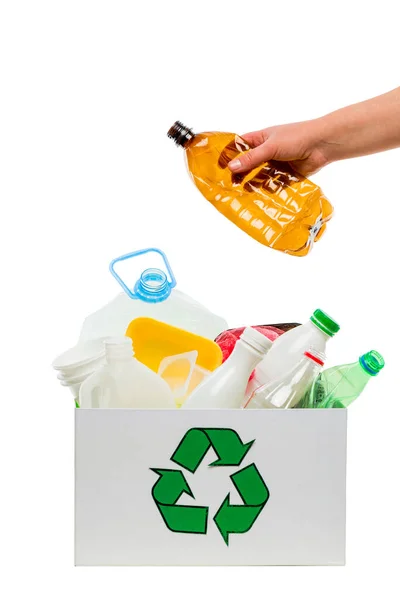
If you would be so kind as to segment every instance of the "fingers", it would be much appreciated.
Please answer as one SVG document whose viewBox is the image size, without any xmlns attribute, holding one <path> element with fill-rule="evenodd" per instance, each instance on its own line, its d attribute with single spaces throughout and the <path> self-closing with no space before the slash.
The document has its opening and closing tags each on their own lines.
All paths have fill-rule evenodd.
<svg viewBox="0 0 400 600">
<path fill-rule="evenodd" d="M 267 141 L 262 144 L 244 153 L 237 158 L 231 161 L 228 165 L 229 169 L 234 172 L 237 173 L 251 170 L 271 159 L 274 158 L 275 150 L 274 146 Z"/>
<path fill-rule="evenodd" d="M 262 144 L 266 141 L 268 136 L 267 135 L 266 130 L 257 130 L 259 131 L 250 132 L 240 136 L 241 137 L 252 147 L 256 147 Z"/>
</svg>

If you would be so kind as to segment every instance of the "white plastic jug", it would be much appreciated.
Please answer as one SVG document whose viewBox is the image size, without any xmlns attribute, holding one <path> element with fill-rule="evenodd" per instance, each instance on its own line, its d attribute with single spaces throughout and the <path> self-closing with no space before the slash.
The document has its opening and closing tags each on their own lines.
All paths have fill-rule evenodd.
<svg viewBox="0 0 400 600">
<path fill-rule="evenodd" d="M 265 336 L 249 326 L 244 331 L 237 342 L 233 351 L 229 358 L 198 386 L 183 404 L 182 409 L 211 408 L 240 408 L 244 401 L 246 387 L 250 376 L 253 370 L 272 346 L 272 342 Z"/>
<path fill-rule="evenodd" d="M 105 342 L 106 364 L 90 376 L 82 383 L 79 393 L 79 404 L 81 408 L 141 408 L 145 409 L 154 408 L 175 408 L 172 392 L 166 382 L 149 368 L 134 358 L 131 339 L 127 337 L 109 338 Z"/>
<path fill-rule="evenodd" d="M 309 321 L 303 325 L 294 328 L 286 332 L 280 336 L 273 342 L 272 347 L 263 361 L 256 368 L 255 378 L 251 383 L 252 390 L 258 386 L 283 377 L 289 371 L 295 367 L 298 362 L 302 359 L 305 352 L 312 346 L 318 352 L 325 353 L 326 346 L 326 342 L 339 331 L 340 327 L 334 320 L 321 310 L 317 308 L 314 312 Z"/>
<path fill-rule="evenodd" d="M 124 336 L 130 322 L 139 317 L 149 317 L 180 328 L 213 340 L 228 326 L 225 320 L 212 313 L 198 302 L 176 289 L 176 280 L 165 254 L 161 250 L 154 248 L 149 248 L 124 255 L 113 260 L 110 265 L 110 271 L 124 290 L 109 303 L 96 312 L 87 317 L 83 325 L 78 343 L 93 339 L 118 336 Z M 131 289 L 115 271 L 115 264 L 148 253 L 156 253 L 162 257 L 166 268 L 166 272 L 157 268 L 149 268 L 144 271 Z"/>
</svg>

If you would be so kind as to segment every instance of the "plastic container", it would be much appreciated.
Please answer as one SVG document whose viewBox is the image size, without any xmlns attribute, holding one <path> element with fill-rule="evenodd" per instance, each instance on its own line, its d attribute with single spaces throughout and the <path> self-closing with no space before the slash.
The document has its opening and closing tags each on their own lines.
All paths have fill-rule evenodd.
<svg viewBox="0 0 400 600">
<path fill-rule="evenodd" d="M 175 397 L 175 401 L 177 408 L 181 408 L 185 402 L 193 392 L 204 380 L 210 376 L 211 372 L 203 368 L 196 364 L 195 364 L 189 381 L 185 393 L 179 397 Z"/>
<path fill-rule="evenodd" d="M 182 409 L 207 408 L 239 408 L 243 402 L 248 381 L 251 373 L 255 367 L 272 346 L 272 342 L 262 334 L 251 327 L 245 329 L 228 360 L 216 370 L 196 388 L 183 405 Z"/>
<path fill-rule="evenodd" d="M 106 364 L 85 380 L 80 389 L 79 402 L 81 408 L 141 408 L 145 409 L 164 408 L 174 408 L 175 406 L 172 393 L 167 383 L 150 369 L 134 358 L 131 339 L 127 337 L 106 339 L 105 344 Z"/>
<path fill-rule="evenodd" d="M 158 375 L 168 383 L 178 408 L 182 403 L 181 399 L 185 397 L 187 393 L 192 377 L 198 355 L 198 351 L 192 351 L 164 358 L 160 363 L 158 371 Z"/>
<path fill-rule="evenodd" d="M 85 342 L 90 339 L 119 336 L 124 336 L 130 322 L 139 317 L 149 317 L 213 340 L 222 331 L 227 327 L 226 321 L 212 313 L 199 303 L 182 292 L 176 289 L 176 280 L 166 256 L 161 250 L 154 248 L 149 248 L 127 254 L 113 260 L 110 265 L 110 271 L 124 291 L 116 297 L 108 304 L 86 318 L 81 331 L 79 342 Z M 144 270 L 133 286 L 128 286 L 114 268 L 117 263 L 150 253 L 155 253 L 163 258 L 165 270 L 150 267 Z"/>
<path fill-rule="evenodd" d="M 167 357 L 179 355 L 197 350 L 197 364 L 211 372 L 222 364 L 222 352 L 218 344 L 210 339 L 147 317 L 133 320 L 129 325 L 125 334 L 132 339 L 136 358 L 141 362 L 156 372 L 159 371 L 161 361 Z"/>
<path fill-rule="evenodd" d="M 272 381 L 255 390 L 255 391 L 244 407 L 251 409 L 274 408 L 288 409 L 296 407 L 303 397 L 318 375 L 325 361 L 325 355 L 312 348 L 310 348 L 296 366 L 280 379 Z"/>
<path fill-rule="evenodd" d="M 187 398 L 193 391 L 197 387 L 211 375 L 211 371 L 203 368 L 196 364 L 194 367 L 192 375 L 187 391 Z M 181 404 L 184 402 L 182 400 Z"/>
<path fill-rule="evenodd" d="M 232 133 L 210 132 L 196 134 L 177 120 L 169 130 L 168 136 L 185 149 L 188 169 L 196 186 L 206 199 L 221 213 L 251 237 L 264 245 L 292 255 L 303 256 L 309 253 L 315 241 L 320 239 L 333 213 L 333 208 L 319 187 L 309 180 L 293 171 L 287 162 L 270 161 L 248 172 L 237 174 L 233 174 L 228 167 L 228 163 L 250 147 L 242 138 Z"/>
<path fill-rule="evenodd" d="M 385 364 L 383 357 L 376 350 L 373 350 L 361 356 L 357 362 L 333 367 L 322 372 L 302 399 L 301 408 L 347 408 L 361 394 L 368 383 L 374 377 L 381 371 Z"/>
<path fill-rule="evenodd" d="M 287 332 L 282 335 L 274 342 L 270 351 L 263 361 L 257 366 L 256 370 L 255 379 L 258 385 L 262 385 L 276 379 L 280 379 L 293 369 L 302 358 L 305 352 L 311 347 L 318 352 L 325 353 L 327 341 L 336 333 L 339 331 L 340 327 L 334 320 L 321 310 L 317 309 L 313 314 L 308 322 Z"/>
</svg>

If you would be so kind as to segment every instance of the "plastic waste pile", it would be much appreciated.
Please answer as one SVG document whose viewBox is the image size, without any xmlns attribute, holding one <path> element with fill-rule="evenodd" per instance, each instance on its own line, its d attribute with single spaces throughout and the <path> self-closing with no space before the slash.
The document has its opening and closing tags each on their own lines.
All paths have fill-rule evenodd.
<svg viewBox="0 0 400 600">
<path fill-rule="evenodd" d="M 330 341 L 340 330 L 338 323 L 318 308 L 304 324 L 290 323 L 251 326 L 229 329 L 226 321 L 177 288 L 175 277 L 165 254 L 160 249 L 148 248 L 119 257 L 111 262 L 110 271 L 123 290 L 114 299 L 84 320 L 77 345 L 56 358 L 53 363 L 60 383 L 71 391 L 77 407 L 88 409 L 122 408 L 145 409 L 282 409 L 347 408 L 362 392 L 370 380 L 380 372 L 385 364 L 382 356 L 374 350 L 364 353 L 354 362 L 324 369 Z M 152 264 L 138 274 L 133 285 L 126 282 L 117 271 L 119 266 L 129 260 L 132 265 L 138 257 L 146 257 Z M 153 267 L 154 255 L 164 262 L 164 268 Z"/>
</svg>

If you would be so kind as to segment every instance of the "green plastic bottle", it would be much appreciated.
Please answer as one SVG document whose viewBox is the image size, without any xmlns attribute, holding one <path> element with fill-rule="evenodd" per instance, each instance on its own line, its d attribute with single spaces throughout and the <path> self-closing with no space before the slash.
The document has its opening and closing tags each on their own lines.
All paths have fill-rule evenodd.
<svg viewBox="0 0 400 600">
<path fill-rule="evenodd" d="M 302 400 L 298 407 L 305 408 L 347 408 L 362 392 L 370 379 L 378 374 L 385 364 L 383 357 L 374 349 L 360 357 L 358 361 L 354 363 L 333 367 L 322 372 L 313 383 L 311 387 Z"/>
</svg>

